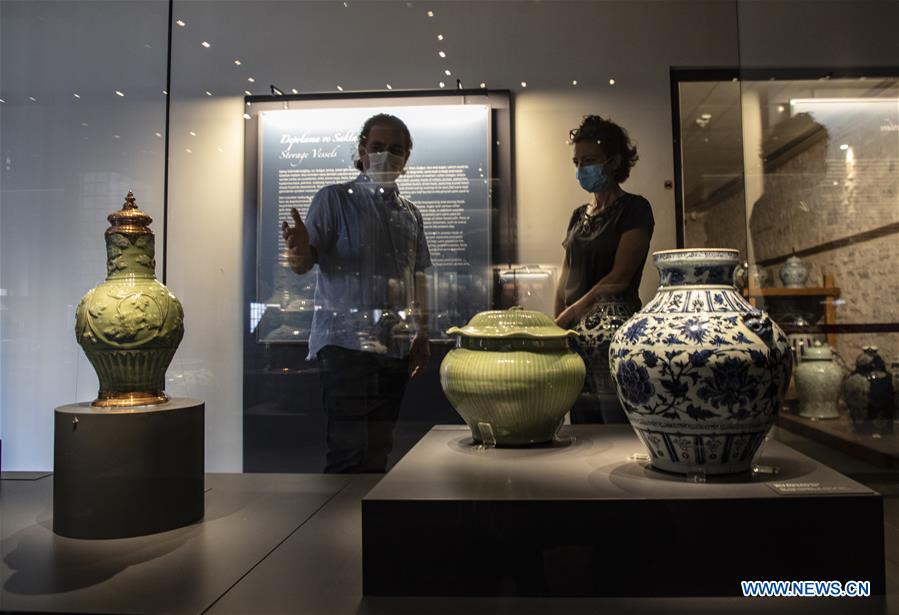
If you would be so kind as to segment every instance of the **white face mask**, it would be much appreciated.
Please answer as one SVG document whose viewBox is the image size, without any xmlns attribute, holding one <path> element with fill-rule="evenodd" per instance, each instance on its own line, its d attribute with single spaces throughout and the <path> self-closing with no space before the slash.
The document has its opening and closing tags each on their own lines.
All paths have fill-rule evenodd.
<svg viewBox="0 0 899 615">
<path fill-rule="evenodd" d="M 405 164 L 405 158 L 385 151 L 383 152 L 371 152 L 367 153 L 368 163 L 367 173 L 372 180 L 379 184 L 393 184 L 401 173 Z"/>
</svg>

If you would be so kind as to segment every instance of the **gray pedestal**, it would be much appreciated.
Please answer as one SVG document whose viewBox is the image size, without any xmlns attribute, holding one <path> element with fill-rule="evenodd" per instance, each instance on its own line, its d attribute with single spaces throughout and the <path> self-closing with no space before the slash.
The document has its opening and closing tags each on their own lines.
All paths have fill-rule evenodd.
<svg viewBox="0 0 899 615">
<path fill-rule="evenodd" d="M 53 530 L 60 535 L 76 538 L 121 538 L 165 531 L 192 523 L 202 518 L 204 513 L 204 403 L 199 400 L 176 398 L 164 404 L 123 409 L 95 408 L 86 403 L 61 406 L 55 410 Z"/>
<path fill-rule="evenodd" d="M 870 580 L 872 594 L 884 593 L 883 503 L 880 495 L 774 440 L 766 443 L 759 462 L 780 468 L 780 474 L 710 477 L 706 483 L 687 482 L 683 476 L 659 472 L 630 457 L 645 451 L 629 426 L 578 426 L 563 431 L 574 442 L 527 449 L 481 449 L 473 446 L 467 428 L 436 427 L 423 438 L 363 500 L 363 583 L 366 596 L 741 596 L 741 580 Z"/>
</svg>

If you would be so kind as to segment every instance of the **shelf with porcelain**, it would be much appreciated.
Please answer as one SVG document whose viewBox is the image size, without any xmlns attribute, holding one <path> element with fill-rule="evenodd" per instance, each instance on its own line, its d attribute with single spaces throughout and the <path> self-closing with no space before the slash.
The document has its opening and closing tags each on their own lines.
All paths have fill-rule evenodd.
<svg viewBox="0 0 899 615">
<path fill-rule="evenodd" d="M 744 290 L 744 296 L 749 297 L 815 297 L 817 296 L 839 298 L 841 293 L 840 289 L 835 287 L 805 288 L 794 288 L 774 287 L 772 288 L 756 288 Z"/>
<path fill-rule="evenodd" d="M 782 300 L 780 307 L 786 308 L 789 300 L 796 299 L 794 303 L 810 307 L 810 314 L 821 308 L 815 308 L 810 301 L 819 297 L 823 298 L 823 325 L 836 325 L 836 309 L 835 300 L 841 296 L 841 289 L 835 286 L 833 275 L 825 274 L 823 278 L 823 285 L 819 287 L 803 287 L 799 288 L 771 287 L 764 288 L 753 285 L 754 280 L 750 277 L 748 287 L 743 289 L 743 295 L 748 298 L 752 305 L 758 306 L 759 300 L 767 304 L 765 308 L 777 322 L 779 320 L 777 314 L 778 310 L 773 303 Z M 829 331 L 826 335 L 827 343 L 832 346 L 836 344 L 836 334 Z M 790 323 L 779 323 L 785 325 Z M 794 309 L 798 306 L 794 304 Z"/>
</svg>

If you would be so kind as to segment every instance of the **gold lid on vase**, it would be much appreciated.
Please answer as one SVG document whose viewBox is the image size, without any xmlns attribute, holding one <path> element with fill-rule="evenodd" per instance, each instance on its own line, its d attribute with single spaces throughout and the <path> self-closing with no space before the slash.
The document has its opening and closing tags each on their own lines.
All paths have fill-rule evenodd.
<svg viewBox="0 0 899 615">
<path fill-rule="evenodd" d="M 153 233 L 149 226 L 152 222 L 152 218 L 147 214 L 138 208 L 133 192 L 129 191 L 121 210 L 116 211 L 107 217 L 111 225 L 106 231 L 106 234 L 113 234 L 118 233 L 130 235 L 152 235 Z"/>
</svg>

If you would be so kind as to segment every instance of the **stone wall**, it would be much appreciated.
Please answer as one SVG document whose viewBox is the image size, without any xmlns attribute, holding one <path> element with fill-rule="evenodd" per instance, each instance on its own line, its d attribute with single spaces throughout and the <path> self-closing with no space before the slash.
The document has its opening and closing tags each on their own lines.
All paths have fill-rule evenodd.
<svg viewBox="0 0 899 615">
<path fill-rule="evenodd" d="M 830 119 L 826 127 L 804 113 L 782 128 L 769 131 L 764 146 L 766 161 L 763 197 L 750 207 L 749 235 L 756 262 L 765 263 L 770 286 L 781 286 L 778 273 L 783 261 L 794 252 L 813 251 L 801 258 L 811 270 L 807 287 L 821 287 L 824 274 L 831 274 L 842 293 L 836 308 L 837 323 L 867 324 L 899 322 L 899 234 L 895 229 L 879 236 L 835 245 L 831 244 L 899 223 L 899 133 L 878 126 L 885 120 L 871 113 L 856 113 L 847 118 Z M 694 214 L 686 214 L 686 244 L 745 248 L 744 197 L 742 191 Z M 839 334 L 836 351 L 851 365 L 864 345 L 877 345 L 887 363 L 899 360 L 899 333 Z M 792 148 L 784 143 L 794 138 Z M 797 133 L 805 136 L 796 142 Z"/>
</svg>

